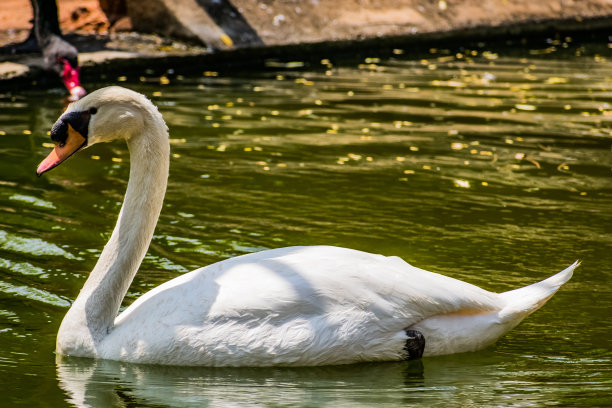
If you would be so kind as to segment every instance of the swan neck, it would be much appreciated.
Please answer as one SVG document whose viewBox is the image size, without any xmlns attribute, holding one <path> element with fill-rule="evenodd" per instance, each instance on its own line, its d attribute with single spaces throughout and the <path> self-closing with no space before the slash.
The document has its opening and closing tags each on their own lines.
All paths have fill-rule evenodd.
<svg viewBox="0 0 612 408">
<path fill-rule="evenodd" d="M 73 331 L 75 335 L 67 335 L 72 339 L 79 333 L 82 339 L 87 338 L 89 345 L 94 347 L 112 330 L 117 313 L 133 279 L 148 249 L 163 203 L 167 183 L 169 163 L 169 144 L 166 126 L 158 112 L 154 111 L 148 122 L 154 126 L 149 126 L 140 134 L 136 134 L 127 139 L 130 156 L 130 175 L 125 196 L 115 228 L 98 261 L 73 305 L 64 319 L 58 335 L 58 351 L 62 351 L 60 342 L 68 331 Z"/>
</svg>

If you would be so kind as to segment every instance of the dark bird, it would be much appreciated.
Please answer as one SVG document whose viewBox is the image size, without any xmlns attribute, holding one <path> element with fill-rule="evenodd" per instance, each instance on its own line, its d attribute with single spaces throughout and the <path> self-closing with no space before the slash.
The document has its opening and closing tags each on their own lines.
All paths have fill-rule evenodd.
<svg viewBox="0 0 612 408">
<path fill-rule="evenodd" d="M 80 69 L 78 65 L 78 52 L 76 48 L 65 40 L 62 35 L 59 26 L 57 5 L 55 0 L 31 0 L 34 13 L 33 36 L 30 32 L 30 36 L 26 43 L 35 39 L 43 55 L 46 68 L 56 72 L 61 78 L 65 86 L 70 93 L 72 100 L 78 100 L 87 93 L 80 83 Z"/>
</svg>

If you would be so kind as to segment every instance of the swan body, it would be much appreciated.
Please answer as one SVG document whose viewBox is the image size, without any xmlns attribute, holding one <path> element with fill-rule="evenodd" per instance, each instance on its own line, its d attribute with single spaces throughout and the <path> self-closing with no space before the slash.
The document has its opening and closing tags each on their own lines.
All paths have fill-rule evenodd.
<svg viewBox="0 0 612 408">
<path fill-rule="evenodd" d="M 130 179 L 115 230 L 83 288 L 62 322 L 57 339 L 57 352 L 61 354 L 143 363 L 174 365 L 243 366 L 343 364 L 364 361 L 400 360 L 410 357 L 408 347 L 414 339 L 413 333 L 420 333 L 425 340 L 423 355 L 435 355 L 478 350 L 491 344 L 541 306 L 570 278 L 577 263 L 539 283 L 501 294 L 490 292 L 465 282 L 414 267 L 400 259 L 332 246 L 292 247 L 268 250 L 228 259 L 193 271 L 166 282 L 142 296 L 117 316 L 119 307 L 148 248 L 162 205 L 168 174 L 169 148 L 167 127 L 155 106 L 142 95 L 120 87 L 109 87 L 94 92 L 71 105 L 54 126 L 51 135 L 58 145 L 37 169 L 39 175 L 58 165 L 76 151 L 94 143 L 122 138 L 127 141 L 131 157 Z"/>
</svg>

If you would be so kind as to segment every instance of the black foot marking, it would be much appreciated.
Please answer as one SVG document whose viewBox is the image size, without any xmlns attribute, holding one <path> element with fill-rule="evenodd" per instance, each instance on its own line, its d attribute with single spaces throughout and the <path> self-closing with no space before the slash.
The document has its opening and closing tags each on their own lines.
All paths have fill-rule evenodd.
<svg viewBox="0 0 612 408">
<path fill-rule="evenodd" d="M 404 359 L 407 360 L 413 360 L 420 359 L 423 354 L 425 346 L 425 338 L 420 331 L 414 330 L 405 329 L 405 333 L 407 334 L 408 338 L 404 347 L 404 351 L 406 352 Z"/>
</svg>

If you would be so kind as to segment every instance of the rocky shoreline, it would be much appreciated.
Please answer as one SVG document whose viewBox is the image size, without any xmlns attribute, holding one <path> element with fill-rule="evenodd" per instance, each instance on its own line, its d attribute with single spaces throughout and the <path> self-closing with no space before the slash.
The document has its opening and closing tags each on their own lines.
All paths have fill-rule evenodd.
<svg viewBox="0 0 612 408">
<path fill-rule="evenodd" d="M 329 1 L 294 2 L 242 0 L 234 1 L 261 40 L 257 44 L 221 39 L 226 46 L 214 47 L 196 39 L 169 39 L 156 34 L 108 29 L 108 23 L 98 9 L 84 14 L 83 7 L 96 8 L 97 1 L 75 2 L 71 0 L 60 0 L 60 20 L 67 39 L 77 47 L 84 81 L 92 81 L 104 76 L 122 76 L 143 74 L 161 74 L 169 70 L 179 73 L 185 73 L 217 69 L 221 67 L 264 67 L 267 61 L 316 61 L 330 56 L 350 58 L 375 51 L 401 49 L 408 52 L 433 47 L 458 47 L 481 43 L 523 44 L 527 41 L 544 43 L 547 38 L 584 37 L 591 41 L 611 43 L 609 28 L 612 24 L 612 3 L 601 0 L 569 1 L 549 0 L 540 2 L 538 8 L 530 10 L 525 1 L 508 2 L 503 0 L 489 1 L 486 8 L 471 0 L 453 2 L 441 0 L 427 13 L 421 4 L 432 5 L 431 1 L 415 0 L 365 2 L 366 6 L 358 8 L 353 0 L 341 0 L 345 7 L 353 6 L 350 23 L 330 23 L 334 27 L 324 33 L 316 30 L 323 18 L 320 13 L 326 13 L 329 18 L 340 12 L 329 8 Z M 14 55 L 4 52 L 0 57 L 0 89 L 8 90 L 32 86 L 43 87 L 59 86 L 58 78 L 43 69 L 41 55 L 31 54 Z M 10 29 L 0 21 L 0 42 L 17 41 L 27 35 L 27 24 Z M 62 13 L 68 13 L 62 4 L 82 7 L 75 20 L 75 12 L 62 19 Z M 296 4 L 320 5 L 301 9 L 299 14 L 312 14 L 296 22 Z M 458 5 L 463 5 L 464 9 L 452 11 Z M 259 6 L 246 9 L 250 2 Z M 293 10 L 284 10 L 290 3 Z M 129 23 L 126 29 L 134 29 Z M 524 7 L 519 14 L 518 6 Z"/>
</svg>

